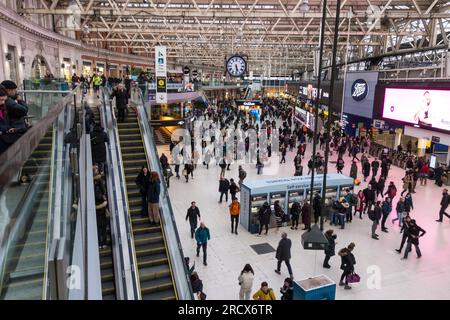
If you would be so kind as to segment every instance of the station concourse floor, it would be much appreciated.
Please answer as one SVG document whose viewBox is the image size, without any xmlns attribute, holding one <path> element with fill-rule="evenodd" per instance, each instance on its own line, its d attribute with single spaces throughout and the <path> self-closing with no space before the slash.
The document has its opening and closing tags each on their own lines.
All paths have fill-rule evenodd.
<svg viewBox="0 0 450 320">
<path fill-rule="evenodd" d="M 268 242 L 276 250 L 282 230 L 286 232 L 292 241 L 292 256 L 291 263 L 295 280 L 302 280 L 313 276 L 325 274 L 338 284 L 342 272 L 340 268 L 340 258 L 337 254 L 338 250 L 353 242 L 357 245 L 353 251 L 356 259 L 355 272 L 361 276 L 361 282 L 352 286 L 352 290 L 345 290 L 341 287 L 336 287 L 336 299 L 361 300 L 397 299 L 405 300 L 418 299 L 450 299 L 450 220 L 445 218 L 443 223 L 434 222 L 438 217 L 442 190 L 429 179 L 427 186 L 417 186 L 413 198 L 414 209 L 411 215 L 427 233 L 420 240 L 420 247 L 423 255 L 421 259 L 417 259 L 414 247 L 406 260 L 401 260 L 402 255 L 393 250 L 399 247 L 401 239 L 398 224 L 393 225 L 390 220 L 396 216 L 395 206 L 402 188 L 403 169 L 392 166 L 386 184 L 386 190 L 389 181 L 394 181 L 399 192 L 394 200 L 393 210 L 386 224 L 390 233 L 384 233 L 378 228 L 377 233 L 380 237 L 378 241 L 371 238 L 371 222 L 365 214 L 362 221 L 355 215 L 352 223 L 347 223 L 343 230 L 326 222 L 323 230 L 334 229 L 337 236 L 336 255 L 330 259 L 331 270 L 322 268 L 324 256 L 323 251 L 304 250 L 300 243 L 303 230 L 292 230 L 288 227 L 281 228 L 278 232 L 270 228 L 268 235 L 259 237 L 251 234 L 240 225 L 238 229 L 238 235 L 232 234 L 228 209 L 229 202 L 218 203 L 219 197 L 218 186 L 220 167 L 213 164 L 208 169 L 200 164 L 194 172 L 194 179 L 186 183 L 184 179 L 171 178 L 169 191 L 179 234 L 185 256 L 190 258 L 203 283 L 207 299 L 217 299 L 234 300 L 239 299 L 238 275 L 246 263 L 250 263 L 255 272 L 252 294 L 258 290 L 262 281 L 267 281 L 279 300 L 281 295 L 279 290 L 288 274 L 285 264 L 281 266 L 281 275 L 275 274 L 276 263 L 275 252 L 259 255 L 254 252 L 250 245 Z M 190 225 L 185 219 L 187 209 L 195 199 L 200 210 L 201 219 L 210 230 L 211 239 L 208 243 L 208 264 L 205 268 L 202 262 L 202 252 L 197 259 L 195 240 L 190 238 Z M 280 165 L 278 176 L 257 175 L 255 165 L 243 165 L 248 174 L 246 180 L 263 179 L 272 179 L 279 176 L 292 176 L 294 171 L 293 160 L 295 152 L 288 152 L 285 164 Z M 233 164 L 230 171 L 226 171 L 226 178 L 238 181 L 238 164 Z M 307 162 L 312 152 L 312 145 L 308 144 L 306 156 L 302 163 L 307 174 Z M 348 175 L 350 170 L 350 159 L 346 153 L 344 173 Z M 169 155 L 168 146 L 158 146 L 158 152 Z M 368 181 L 355 188 L 355 192 L 367 186 Z M 333 162 L 329 167 L 331 173 L 336 172 Z M 337 157 L 335 152 L 329 159 L 335 162 Z M 358 175 L 361 176 L 361 168 L 358 162 Z"/>
</svg>

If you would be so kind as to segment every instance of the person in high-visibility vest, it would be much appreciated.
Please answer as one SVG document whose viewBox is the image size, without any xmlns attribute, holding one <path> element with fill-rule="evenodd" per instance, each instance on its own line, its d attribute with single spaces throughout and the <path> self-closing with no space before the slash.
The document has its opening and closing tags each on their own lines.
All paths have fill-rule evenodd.
<svg viewBox="0 0 450 320">
<path fill-rule="evenodd" d="M 102 79 L 99 75 L 95 74 L 94 73 L 93 80 L 92 79 L 93 83 L 94 92 L 97 96 L 98 99 L 98 92 L 99 88 L 102 83 Z"/>
</svg>

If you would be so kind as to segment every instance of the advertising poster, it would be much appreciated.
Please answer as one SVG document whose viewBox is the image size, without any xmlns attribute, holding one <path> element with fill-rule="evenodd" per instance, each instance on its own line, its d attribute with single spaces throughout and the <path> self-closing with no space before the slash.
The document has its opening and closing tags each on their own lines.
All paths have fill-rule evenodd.
<svg viewBox="0 0 450 320">
<path fill-rule="evenodd" d="M 446 131 L 450 131 L 450 109 L 447 104 L 450 100 L 450 90 L 413 89 L 385 88 L 385 97 L 383 107 L 383 118 L 403 122 L 408 124 L 417 125 L 426 129 L 437 129 Z"/>
</svg>

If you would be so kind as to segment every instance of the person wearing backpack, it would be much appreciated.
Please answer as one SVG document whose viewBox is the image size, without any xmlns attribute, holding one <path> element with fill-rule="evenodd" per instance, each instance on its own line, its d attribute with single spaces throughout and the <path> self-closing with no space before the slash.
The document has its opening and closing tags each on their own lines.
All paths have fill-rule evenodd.
<svg viewBox="0 0 450 320">
<path fill-rule="evenodd" d="M 352 288 L 348 285 L 347 276 L 353 273 L 354 271 L 354 265 L 356 264 L 356 260 L 352 252 L 355 246 L 356 245 L 352 242 L 345 248 L 341 249 L 338 253 L 338 254 L 341 258 L 341 267 L 340 267 L 343 272 L 340 279 L 339 286 L 343 286 L 347 290 Z"/>
<path fill-rule="evenodd" d="M 376 232 L 379 222 L 382 217 L 382 209 L 380 205 L 381 203 L 381 201 L 377 201 L 375 206 L 374 210 L 369 210 L 369 219 L 373 221 L 372 228 L 371 227 L 372 235 L 372 239 L 379 240 L 379 236 Z"/>
<path fill-rule="evenodd" d="M 231 199 L 233 200 L 237 199 L 236 194 L 236 193 L 240 191 L 239 187 L 238 187 L 234 181 L 234 179 L 230 179 L 230 185 L 229 190 L 231 195 Z"/>
<path fill-rule="evenodd" d="M 345 164 L 343 159 L 342 158 L 338 158 L 337 161 L 336 166 L 337 170 L 337 174 L 338 173 L 342 174 L 342 170 L 343 170 Z"/>
<path fill-rule="evenodd" d="M 222 203 L 223 196 L 225 195 L 225 201 L 228 202 L 228 192 L 230 188 L 230 184 L 228 180 L 223 177 L 221 177 L 219 182 L 219 186 L 220 198 L 219 203 Z"/>
</svg>

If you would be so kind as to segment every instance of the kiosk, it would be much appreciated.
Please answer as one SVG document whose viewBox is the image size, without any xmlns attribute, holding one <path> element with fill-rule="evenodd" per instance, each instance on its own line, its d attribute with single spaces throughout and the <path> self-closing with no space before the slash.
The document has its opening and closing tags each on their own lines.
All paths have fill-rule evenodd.
<svg viewBox="0 0 450 320">
<path fill-rule="evenodd" d="M 279 200 L 283 210 L 288 213 L 295 199 L 300 202 L 309 201 L 310 193 L 311 176 L 297 176 L 266 180 L 244 181 L 241 187 L 240 198 L 241 207 L 240 216 L 240 222 L 250 233 L 257 233 L 259 230 L 258 210 L 267 200 L 273 212 L 275 200 Z M 354 180 L 350 177 L 339 174 L 327 174 L 326 203 L 331 204 L 334 200 L 339 199 L 343 190 L 348 189 L 353 190 L 354 186 Z M 314 191 L 321 194 L 323 175 L 321 174 L 315 176 Z M 275 218 L 272 214 L 270 226 L 271 228 L 276 226 Z"/>
<path fill-rule="evenodd" d="M 336 284 L 330 278 L 325 275 L 320 275 L 314 277 L 294 282 L 294 300 L 335 300 Z"/>
</svg>

